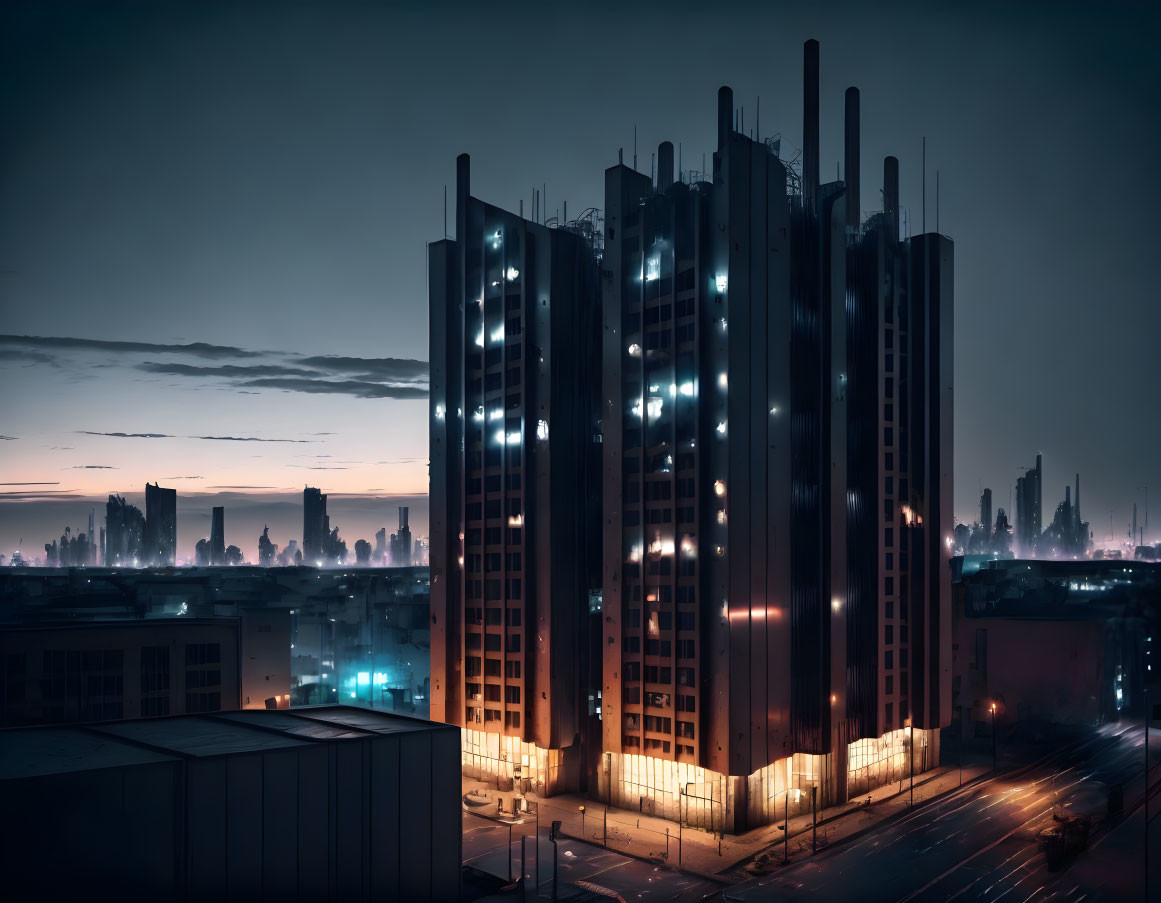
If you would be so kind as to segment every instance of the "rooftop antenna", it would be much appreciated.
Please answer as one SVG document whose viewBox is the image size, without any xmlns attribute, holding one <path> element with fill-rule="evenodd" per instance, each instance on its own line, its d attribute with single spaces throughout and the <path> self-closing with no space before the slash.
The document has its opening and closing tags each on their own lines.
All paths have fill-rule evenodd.
<svg viewBox="0 0 1161 903">
<path fill-rule="evenodd" d="M 938 234 L 940 230 L 939 225 L 940 199 L 940 174 L 938 168 L 936 171 L 936 233 Z"/>
<path fill-rule="evenodd" d="M 655 153 L 651 153 L 651 182 L 655 181 Z"/>
<path fill-rule="evenodd" d="M 682 151 L 682 147 L 681 142 L 679 142 L 678 149 L 678 180 L 681 181 Z"/>
<path fill-rule="evenodd" d="M 542 224 L 547 222 L 547 201 L 546 182 L 542 184 L 541 208 Z"/>
<path fill-rule="evenodd" d="M 443 230 L 444 238 L 448 239 L 447 226 L 447 186 L 445 183 L 444 188 L 443 211 L 443 223 L 444 227 Z"/>
<path fill-rule="evenodd" d="M 637 168 L 637 126 L 635 123 L 634 128 L 634 135 L 633 168 L 636 172 Z"/>
<path fill-rule="evenodd" d="M 761 141 L 760 130 L 760 94 L 756 99 L 755 128 L 755 132 L 757 136 L 757 140 Z"/>
<path fill-rule="evenodd" d="M 926 233 L 925 217 L 926 213 L 926 184 L 925 177 L 926 141 L 925 135 L 922 139 L 922 160 L 921 169 L 922 175 L 921 179 L 922 183 L 922 206 L 921 219 L 922 233 Z"/>
</svg>

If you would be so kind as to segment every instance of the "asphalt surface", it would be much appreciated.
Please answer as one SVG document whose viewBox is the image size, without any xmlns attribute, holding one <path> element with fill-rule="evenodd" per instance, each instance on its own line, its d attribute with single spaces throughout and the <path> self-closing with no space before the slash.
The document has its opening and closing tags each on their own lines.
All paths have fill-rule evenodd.
<svg viewBox="0 0 1161 903">
<path fill-rule="evenodd" d="M 557 844 L 560 886 L 585 881 L 618 893 L 628 901 L 678 901 L 686 903 L 703 900 L 720 890 L 721 885 L 648 863 L 580 841 L 561 839 Z M 463 820 L 463 861 L 493 875 L 506 876 L 508 867 L 505 857 L 509 831 L 507 827 L 491 823 L 465 812 Z M 539 842 L 539 877 L 536 862 L 535 825 L 523 824 L 512 827 L 511 866 L 513 879 L 519 877 L 521 860 L 521 834 L 526 832 L 525 869 L 528 901 L 533 899 L 532 886 L 538 886 L 540 899 L 551 899 L 553 868 L 553 844 L 548 840 L 549 828 L 541 825 Z"/>
<path fill-rule="evenodd" d="M 1123 783 L 1127 812 L 1141 799 L 1143 784 L 1143 730 L 1107 728 L 1080 743 L 1056 749 L 1031 766 L 970 786 L 873 830 L 862 837 L 765 876 L 728 889 L 724 896 L 731 901 L 787 900 L 868 901 L 961 901 L 999 901 L 1023 903 L 1039 900 L 1095 899 L 1069 872 L 1049 872 L 1036 840 L 1040 829 L 1052 823 L 1054 812 L 1092 815 L 1097 828 L 1094 843 L 1104 828 L 1108 786 Z M 1139 898 L 1143 898 L 1143 849 L 1139 849 L 1134 866 L 1140 871 Z M 1132 889 L 1135 878 L 1128 878 L 1125 883 Z"/>
</svg>

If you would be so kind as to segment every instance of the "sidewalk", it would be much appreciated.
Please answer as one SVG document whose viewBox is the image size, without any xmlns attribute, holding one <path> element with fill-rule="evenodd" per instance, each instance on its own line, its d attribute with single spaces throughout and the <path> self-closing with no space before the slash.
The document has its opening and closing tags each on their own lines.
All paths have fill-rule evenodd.
<svg viewBox="0 0 1161 903">
<path fill-rule="evenodd" d="M 519 833 L 533 833 L 536 822 L 546 830 L 554 819 L 562 822 L 562 833 L 641 859 L 664 863 L 712 880 L 728 882 L 746 876 L 738 868 L 764 851 L 774 863 L 781 863 L 784 856 L 783 823 L 763 825 L 744 834 L 719 837 L 697 829 L 681 828 L 675 823 L 664 819 L 609 807 L 573 793 L 542 798 L 531 792 L 526 797 L 533 811 L 522 814 Z M 912 785 L 907 780 L 901 793 L 899 783 L 888 784 L 849 802 L 819 810 L 817 814 L 817 849 L 840 841 L 910 807 Z M 942 766 L 914 776 L 914 804 L 920 804 L 960 786 L 960 773 L 957 767 Z M 789 818 L 790 861 L 811 855 L 813 816 L 806 814 Z M 463 793 L 478 789 L 492 800 L 503 800 L 504 815 L 511 816 L 517 791 L 497 791 L 482 780 L 463 778 Z M 965 784 L 990 770 L 981 764 L 964 767 L 961 778 Z M 495 804 L 468 810 L 494 817 L 498 814 Z"/>
</svg>

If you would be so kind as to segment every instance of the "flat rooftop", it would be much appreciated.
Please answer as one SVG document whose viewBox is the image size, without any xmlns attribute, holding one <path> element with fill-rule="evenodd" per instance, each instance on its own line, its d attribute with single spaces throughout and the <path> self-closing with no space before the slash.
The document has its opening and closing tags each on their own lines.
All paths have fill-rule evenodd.
<svg viewBox="0 0 1161 903">
<path fill-rule="evenodd" d="M 55 726 L 0 729 L 0 781 L 207 757 L 227 756 L 308 746 L 403 732 L 458 730 L 452 726 L 398 715 L 344 706 L 315 706 L 289 710 L 250 710 L 130 720 L 80 726 Z"/>
</svg>

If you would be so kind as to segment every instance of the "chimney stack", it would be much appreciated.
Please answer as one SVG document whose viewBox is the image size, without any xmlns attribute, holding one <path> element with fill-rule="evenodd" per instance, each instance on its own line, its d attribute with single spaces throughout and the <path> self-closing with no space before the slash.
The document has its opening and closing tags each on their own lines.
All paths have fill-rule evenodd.
<svg viewBox="0 0 1161 903">
<path fill-rule="evenodd" d="M 861 220 L 860 191 L 860 93 L 856 87 L 849 87 L 845 94 L 845 163 L 847 226 L 857 231 Z"/>
<path fill-rule="evenodd" d="M 891 241 L 898 241 L 899 233 L 898 191 L 899 181 L 899 169 L 897 157 L 887 156 L 884 160 L 883 193 L 884 212 L 886 216 Z"/>
<path fill-rule="evenodd" d="M 673 143 L 665 141 L 658 146 L 658 155 L 657 190 L 664 191 L 672 186 L 674 178 L 674 152 Z"/>
<path fill-rule="evenodd" d="M 732 129 L 733 107 L 732 90 L 726 86 L 721 86 L 718 93 L 718 152 L 724 152 L 727 147 L 729 133 Z"/>
<path fill-rule="evenodd" d="M 470 195 L 470 155 L 462 154 L 457 157 L 456 230 L 456 240 L 463 240 L 466 236 L 466 222 L 467 202 Z"/>
<path fill-rule="evenodd" d="M 802 176 L 804 205 L 811 213 L 815 212 L 817 193 L 819 182 L 819 43 L 812 39 L 805 42 L 804 49 L 803 102 L 803 167 Z"/>
</svg>

